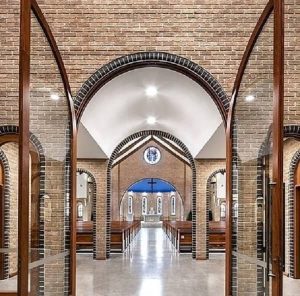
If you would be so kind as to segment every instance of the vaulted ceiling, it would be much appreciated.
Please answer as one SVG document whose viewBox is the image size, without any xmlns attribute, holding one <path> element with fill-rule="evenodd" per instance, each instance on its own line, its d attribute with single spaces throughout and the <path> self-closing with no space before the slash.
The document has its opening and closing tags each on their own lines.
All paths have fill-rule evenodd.
<svg viewBox="0 0 300 296">
<path fill-rule="evenodd" d="M 78 142 L 78 158 L 109 158 L 114 149 L 123 139 L 136 132 L 143 130 L 160 130 L 170 133 L 182 141 L 188 148 L 194 157 L 207 158 L 220 158 L 225 157 L 225 133 L 221 116 L 214 102 L 204 89 L 194 81 L 182 74 L 171 70 L 155 67 L 147 67 L 127 72 L 110 81 L 97 92 L 88 105 L 83 114 L 79 130 Z M 151 97 L 146 94 L 146 89 L 150 86 L 157 89 L 157 94 Z M 152 116 L 157 120 L 154 124 L 149 124 L 146 119 Z"/>
</svg>

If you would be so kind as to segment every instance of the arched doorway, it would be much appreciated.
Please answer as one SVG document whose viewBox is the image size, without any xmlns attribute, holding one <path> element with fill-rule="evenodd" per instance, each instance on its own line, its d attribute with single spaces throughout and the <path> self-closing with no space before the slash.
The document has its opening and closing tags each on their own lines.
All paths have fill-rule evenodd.
<svg viewBox="0 0 300 296">
<path fill-rule="evenodd" d="M 79 132 L 80 134 L 81 125 L 78 123 L 83 123 L 85 129 L 89 130 L 92 135 L 96 130 L 87 124 L 86 119 L 96 117 L 88 113 L 87 108 L 96 110 L 95 104 L 100 93 L 107 92 L 107 88 L 112 84 L 122 81 L 123 77 L 127 77 L 129 74 L 136 73 L 140 70 L 167 69 L 169 73 L 180 73 L 180 75 L 188 77 L 190 81 L 196 82 L 199 88 L 204 90 L 208 96 L 209 100 L 213 105 L 221 119 L 220 123 L 223 127 L 223 134 L 226 123 L 227 112 L 229 108 L 229 100 L 222 88 L 214 77 L 204 69 L 189 60 L 168 53 L 150 52 L 134 54 L 119 58 L 104 66 L 92 75 L 79 91 L 76 97 L 75 102 Z M 207 248 L 203 246 L 199 247 L 198 256 L 196 253 L 196 244 L 201 244 L 195 240 L 193 256 L 199 259 L 207 258 Z M 100 116 L 97 124 L 97 128 L 105 125 Z M 101 108 L 102 112 L 108 115 L 109 109 Z M 191 127 L 204 126 L 204 124 L 190 124 Z M 109 183 L 109 174 L 107 174 L 108 184 L 107 191 L 110 192 Z M 106 139 L 115 136 L 111 133 L 106 135 Z M 196 230 L 196 226 L 194 226 L 194 235 L 201 232 Z M 109 244 L 107 243 L 107 249 L 106 253 L 109 257 Z M 205 110 L 208 106 L 202 106 L 198 110 Z M 145 72 L 136 75 L 143 78 Z M 133 103 L 128 98 L 128 107 Z M 109 230 L 107 228 L 106 237 L 109 238 Z M 202 223 L 206 226 L 207 222 L 205 219 Z M 191 135 L 190 140 L 196 142 Z M 169 74 L 165 74 L 164 77 L 170 76 Z M 111 92 L 110 97 L 115 97 Z M 127 97 L 122 100 L 127 102 Z M 197 215 L 200 215 L 200 207 Z M 207 128 L 211 125 L 206 123 Z M 127 125 L 121 124 L 123 128 Z M 97 144 L 101 145 L 100 140 Z M 108 215 L 106 220 L 109 221 Z M 188 98 L 187 94 L 184 98 Z M 206 237 L 206 232 L 203 233 Z M 196 210 L 196 203 L 194 209 Z M 200 238 L 202 240 L 207 238 Z M 127 88 L 126 82 L 124 82 Z M 112 151 L 109 156 L 112 155 Z M 193 216 L 196 218 L 196 214 Z"/>
<path fill-rule="evenodd" d="M 172 220 L 176 221 L 184 220 L 184 203 L 180 194 L 176 188 L 171 184 L 168 181 L 157 178 L 144 178 L 130 185 L 124 193 L 120 203 L 120 220 L 129 221 L 137 219 L 144 221 L 147 219 L 147 215 L 154 215 L 155 221 L 156 222 L 167 220 Z"/>
</svg>

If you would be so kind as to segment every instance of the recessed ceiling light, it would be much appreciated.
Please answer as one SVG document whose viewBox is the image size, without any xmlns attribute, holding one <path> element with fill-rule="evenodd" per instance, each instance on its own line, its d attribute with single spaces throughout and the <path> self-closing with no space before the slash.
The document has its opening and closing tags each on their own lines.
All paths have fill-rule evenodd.
<svg viewBox="0 0 300 296">
<path fill-rule="evenodd" d="M 253 95 L 250 95 L 246 96 L 245 100 L 248 102 L 251 102 L 255 100 L 255 97 Z"/>
<path fill-rule="evenodd" d="M 57 94 L 51 94 L 51 99 L 56 101 L 59 100 L 59 95 Z"/>
<path fill-rule="evenodd" d="M 149 97 L 153 97 L 157 95 L 158 91 L 156 87 L 154 86 L 148 86 L 146 89 L 146 95 Z"/>
<path fill-rule="evenodd" d="M 152 125 L 156 123 L 156 118 L 152 116 L 149 116 L 147 119 L 147 123 Z"/>
</svg>

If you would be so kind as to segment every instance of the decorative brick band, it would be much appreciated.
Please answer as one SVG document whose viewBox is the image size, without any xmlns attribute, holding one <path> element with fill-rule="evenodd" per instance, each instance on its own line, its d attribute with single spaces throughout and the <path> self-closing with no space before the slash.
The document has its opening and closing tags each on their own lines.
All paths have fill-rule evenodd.
<svg viewBox="0 0 300 296">
<path fill-rule="evenodd" d="M 226 171 L 225 168 L 223 168 L 215 171 L 208 177 L 206 187 L 206 233 L 209 234 L 209 208 L 211 193 L 211 181 L 214 176 L 219 173 L 223 174 L 227 172 Z M 206 259 L 209 259 L 209 235 L 207 235 L 206 238 Z"/>
<path fill-rule="evenodd" d="M 39 188 L 39 199 L 40 203 L 39 214 L 39 256 L 41 259 L 45 257 L 44 250 L 44 210 L 45 206 L 44 202 L 45 190 L 45 166 L 46 164 L 44 151 L 42 146 L 39 140 L 34 134 L 30 133 L 30 142 L 35 148 L 39 156 L 40 169 L 39 174 L 40 179 Z M 6 135 L 14 135 L 19 136 L 19 130 L 17 126 L 11 125 L 0 126 L 0 137 Z M 39 278 L 39 291 L 40 295 L 44 295 L 44 270 L 43 266 L 38 266 Z M 5 211 L 5 215 L 4 220 L 8 222 L 7 227 L 9 227 L 9 210 Z M 6 242 L 9 243 L 9 241 Z M 9 199 L 9 194 L 8 197 Z M 8 206 L 9 208 L 9 203 Z"/>
<path fill-rule="evenodd" d="M 190 163 L 192 171 L 192 255 L 194 259 L 196 256 L 196 169 L 193 157 L 188 149 L 184 143 L 174 136 L 168 133 L 162 131 L 154 130 L 145 130 L 133 134 L 124 139 L 115 149 L 112 153 L 108 163 L 107 174 L 107 213 L 106 220 L 107 218 L 106 238 L 107 236 L 106 245 L 106 255 L 108 259 L 110 256 L 110 233 L 111 229 L 110 225 L 111 219 L 111 186 L 112 180 L 111 175 L 112 167 L 114 162 L 117 158 L 119 153 L 124 146 L 135 139 L 145 136 L 159 136 L 167 139 L 173 142 L 179 146 L 185 154 Z"/>
<path fill-rule="evenodd" d="M 151 66 L 167 68 L 181 73 L 191 78 L 207 91 L 216 104 L 223 119 L 225 126 L 230 104 L 230 100 L 229 98 L 217 80 L 206 70 L 192 61 L 174 54 L 163 52 L 140 52 L 120 57 L 103 66 L 92 75 L 89 78 L 82 86 L 74 99 L 74 103 L 76 114 L 78 123 L 84 110 L 87 105 L 96 92 L 109 81 L 119 75 L 131 70 L 144 67 Z"/>
<path fill-rule="evenodd" d="M 3 194 L 4 202 L 3 200 L 4 209 L 3 213 L 4 219 L 4 228 L 3 226 L 4 237 L 3 246 L 0 246 L 4 248 L 9 248 L 9 233 L 10 227 L 9 223 L 10 203 L 10 169 L 8 160 L 3 150 L 0 147 L 0 161 L 2 164 L 4 171 L 4 190 Z M 4 262 L 4 267 L 0 266 L 1 270 L 3 267 L 3 278 L 1 278 L 1 280 L 9 278 L 9 257 L 7 253 L 6 252 L 3 256 Z"/>
<path fill-rule="evenodd" d="M 97 186 L 95 178 L 92 173 L 84 169 L 79 168 L 78 167 L 77 172 L 82 173 L 86 173 L 91 179 L 93 183 L 92 196 L 92 206 L 93 224 L 93 259 L 96 259 L 96 223 L 97 219 L 96 212 L 96 195 L 97 191 L 96 190 Z"/>
</svg>

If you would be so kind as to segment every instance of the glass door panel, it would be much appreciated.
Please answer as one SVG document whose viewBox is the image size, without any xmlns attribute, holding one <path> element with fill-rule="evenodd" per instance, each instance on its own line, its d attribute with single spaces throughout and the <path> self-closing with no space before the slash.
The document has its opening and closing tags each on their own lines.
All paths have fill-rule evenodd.
<svg viewBox="0 0 300 296">
<path fill-rule="evenodd" d="M 69 288 L 70 258 L 70 213 L 69 209 L 70 201 L 70 113 L 68 101 L 65 95 L 63 82 L 56 61 L 44 32 L 36 18 L 32 12 L 31 25 L 31 65 L 30 114 L 30 128 L 32 144 L 31 159 L 31 169 L 32 173 L 31 188 L 30 227 L 30 287 L 31 295 L 68 295 Z"/>
<path fill-rule="evenodd" d="M 233 142 L 232 191 L 233 209 L 232 232 L 233 236 L 232 245 L 232 279 L 233 295 L 271 295 L 271 281 L 272 269 L 270 263 L 270 244 L 272 199 L 270 194 L 272 185 L 270 181 L 271 172 L 272 144 L 273 100 L 273 15 L 271 15 L 258 38 L 250 56 L 242 79 L 233 115 L 233 123 L 232 138 Z"/>
</svg>

